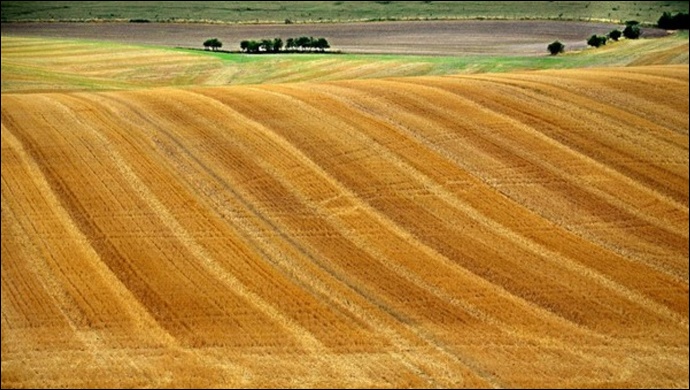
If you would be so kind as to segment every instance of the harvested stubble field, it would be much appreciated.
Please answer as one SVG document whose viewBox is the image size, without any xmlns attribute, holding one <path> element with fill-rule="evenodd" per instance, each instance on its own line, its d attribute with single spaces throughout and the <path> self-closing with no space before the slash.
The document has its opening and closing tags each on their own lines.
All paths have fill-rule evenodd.
<svg viewBox="0 0 690 390">
<path fill-rule="evenodd" d="M 629 68 L 549 71 L 513 74 L 406 78 L 318 83 L 105 92 L 2 94 L 2 387 L 242 386 L 247 387 L 591 387 L 688 387 L 688 65 Z"/>
</svg>

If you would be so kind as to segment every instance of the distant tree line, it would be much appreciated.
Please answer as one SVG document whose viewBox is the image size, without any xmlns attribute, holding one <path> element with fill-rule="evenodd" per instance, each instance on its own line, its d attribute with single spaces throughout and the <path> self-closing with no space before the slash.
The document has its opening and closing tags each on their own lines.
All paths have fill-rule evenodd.
<svg viewBox="0 0 690 390">
<path fill-rule="evenodd" d="M 638 39 L 642 33 L 639 26 L 639 21 L 626 21 L 626 26 L 622 31 L 615 29 L 605 35 L 600 36 L 595 34 L 590 37 L 587 41 L 587 45 L 595 47 L 605 46 L 609 39 L 616 41 L 622 36 L 628 39 Z M 564 52 L 565 46 L 557 41 L 555 41 L 546 47 L 552 56 Z"/>
<path fill-rule="evenodd" d="M 620 30 L 616 29 L 613 30 L 606 35 L 598 36 L 600 35 L 593 35 L 587 40 L 587 44 L 597 48 L 606 44 L 609 39 L 616 41 L 622 36 L 628 39 L 638 39 L 642 33 L 639 27 L 639 22 L 635 21 L 627 21 L 625 27 L 622 32 Z"/>
<path fill-rule="evenodd" d="M 306 51 L 310 52 L 315 51 L 323 52 L 331 47 L 326 38 L 318 38 L 302 36 L 298 38 L 288 38 L 285 42 L 280 38 L 256 40 L 243 40 L 240 44 L 240 48 L 243 52 L 250 53 L 278 53 L 284 49 L 289 52 Z"/>
</svg>

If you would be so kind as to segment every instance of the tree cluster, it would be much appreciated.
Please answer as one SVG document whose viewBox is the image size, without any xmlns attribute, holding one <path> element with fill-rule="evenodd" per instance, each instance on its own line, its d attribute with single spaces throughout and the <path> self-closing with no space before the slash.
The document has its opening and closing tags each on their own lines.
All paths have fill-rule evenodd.
<svg viewBox="0 0 690 390">
<path fill-rule="evenodd" d="M 280 51 L 283 47 L 283 42 L 281 38 L 274 38 L 273 40 L 269 39 L 264 39 L 259 41 L 249 40 L 245 40 L 240 43 L 240 47 L 242 51 L 249 53 L 253 53 L 266 52 L 276 53 Z"/>
<path fill-rule="evenodd" d="M 209 47 L 214 51 L 215 51 L 222 47 L 223 43 L 216 38 L 212 38 L 205 41 L 204 40 L 203 46 L 207 51 Z"/>
<path fill-rule="evenodd" d="M 325 38 L 317 38 L 304 36 L 297 38 L 288 38 L 284 43 L 281 38 L 267 39 L 263 39 L 259 41 L 253 40 L 245 40 L 240 43 L 240 47 L 243 52 L 252 53 L 259 53 L 263 52 L 268 53 L 277 53 L 284 49 L 291 52 L 300 51 L 318 51 L 323 52 L 331 46 Z"/>
<path fill-rule="evenodd" d="M 672 16 L 670 12 L 664 12 L 662 16 L 658 19 L 657 26 L 660 28 L 668 30 L 688 30 L 690 25 L 688 17 L 689 13 L 678 13 Z"/>
<path fill-rule="evenodd" d="M 599 47 L 605 45 L 609 39 L 616 41 L 622 36 L 628 39 L 638 39 L 643 34 L 638 21 L 631 20 L 625 22 L 626 27 L 622 31 L 615 29 L 604 36 L 592 35 L 587 41 L 588 46 Z M 670 30 L 679 29 L 688 29 L 689 25 L 688 17 L 688 13 L 680 13 L 673 15 L 668 12 L 664 12 L 657 23 L 657 27 Z M 555 41 L 546 47 L 552 56 L 564 52 L 565 46 L 558 41 Z"/>
<path fill-rule="evenodd" d="M 641 32 L 638 25 L 639 23 L 635 21 L 626 21 L 626 28 L 622 32 L 616 28 L 604 36 L 593 35 L 587 40 L 587 44 L 597 48 L 606 44 L 609 39 L 616 41 L 618 41 L 621 36 L 623 36 L 628 39 L 637 39 L 641 34 Z"/>
</svg>

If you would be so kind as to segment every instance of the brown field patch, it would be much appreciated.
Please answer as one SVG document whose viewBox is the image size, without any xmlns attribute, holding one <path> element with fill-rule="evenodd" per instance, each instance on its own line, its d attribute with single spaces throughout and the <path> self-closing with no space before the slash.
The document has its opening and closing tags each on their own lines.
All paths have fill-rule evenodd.
<svg viewBox="0 0 690 390">
<path fill-rule="evenodd" d="M 530 72 L 515 74 L 402 78 L 315 83 L 102 92 L 2 94 L 2 387 L 688 387 L 688 65 L 625 68 Z"/>
</svg>

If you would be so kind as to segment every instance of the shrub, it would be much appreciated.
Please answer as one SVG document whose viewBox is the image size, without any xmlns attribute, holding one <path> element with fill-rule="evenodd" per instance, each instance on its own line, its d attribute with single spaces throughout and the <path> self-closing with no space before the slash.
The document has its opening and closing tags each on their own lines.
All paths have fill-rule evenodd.
<svg viewBox="0 0 690 390">
<path fill-rule="evenodd" d="M 605 45 L 608 38 L 605 36 L 599 36 L 595 34 L 596 35 L 592 35 L 587 41 L 588 46 L 598 47 L 597 48 L 603 45 Z"/>
<path fill-rule="evenodd" d="M 557 40 L 548 45 L 547 48 L 551 55 L 556 55 L 560 53 L 564 52 L 565 46 Z"/>
<path fill-rule="evenodd" d="M 616 41 L 622 36 L 622 32 L 620 30 L 616 29 L 615 29 L 610 32 L 609 31 L 608 37 L 613 40 Z"/>
<path fill-rule="evenodd" d="M 623 35 L 625 38 L 632 39 L 637 39 L 641 36 L 641 31 L 638 25 L 636 24 L 628 24 L 623 31 Z"/>
</svg>

